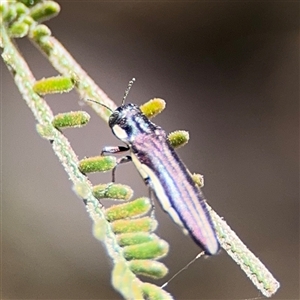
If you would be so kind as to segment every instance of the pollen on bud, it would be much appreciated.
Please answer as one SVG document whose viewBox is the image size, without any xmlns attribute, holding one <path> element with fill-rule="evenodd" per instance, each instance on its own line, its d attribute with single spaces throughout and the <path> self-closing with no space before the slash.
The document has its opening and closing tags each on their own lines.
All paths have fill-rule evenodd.
<svg viewBox="0 0 300 300">
<path fill-rule="evenodd" d="M 16 20 L 17 16 L 18 16 L 17 12 L 16 5 L 10 5 L 7 0 L 7 2 L 5 1 L 1 1 L 0 4 L 0 10 L 1 16 L 5 22 L 9 23 L 15 20 Z"/>
<path fill-rule="evenodd" d="M 52 125 L 57 128 L 63 129 L 64 128 L 72 128 L 81 127 L 87 124 L 90 119 L 90 115 L 87 112 L 83 111 L 74 111 L 70 112 L 57 114 L 54 118 L 52 122 Z"/>
<path fill-rule="evenodd" d="M 74 82 L 73 78 L 64 76 L 56 76 L 52 77 L 44 78 L 38 81 L 36 81 L 33 87 L 34 90 L 37 94 L 42 95 L 60 93 L 64 93 L 68 92 L 72 90 L 74 86 Z"/>
<path fill-rule="evenodd" d="M 149 242 L 137 245 L 133 245 L 124 247 L 123 250 L 124 257 L 128 260 L 137 259 L 156 259 L 164 257 L 168 252 L 169 248 L 169 244 L 165 241 L 161 239 L 158 240 Z"/>
<path fill-rule="evenodd" d="M 163 263 L 153 260 L 143 260 L 139 259 L 137 260 L 131 260 L 128 264 L 131 270 L 137 275 L 147 276 L 147 277 L 155 279 L 160 279 L 167 275 L 168 271 L 168 269 Z"/>
<path fill-rule="evenodd" d="M 141 286 L 142 291 L 143 289 L 143 294 L 144 298 L 142 299 L 157 299 L 172 300 L 174 299 L 172 296 L 160 287 L 151 283 L 143 282 Z"/>
<path fill-rule="evenodd" d="M 29 10 L 27 6 L 24 4 L 20 2 L 17 2 L 15 5 L 16 12 L 19 17 L 23 15 L 28 14 Z"/>
<path fill-rule="evenodd" d="M 104 199 L 104 198 L 116 200 L 126 201 L 130 200 L 133 195 L 133 190 L 129 186 L 121 184 L 110 183 L 108 184 L 100 184 L 93 187 L 93 194 L 95 198 L 100 199 Z"/>
<path fill-rule="evenodd" d="M 204 185 L 204 176 L 200 174 L 194 173 L 192 175 L 193 182 L 194 181 L 199 188 L 202 188 Z"/>
<path fill-rule="evenodd" d="M 108 221 L 113 221 L 126 218 L 137 217 L 144 215 L 151 209 L 151 204 L 149 199 L 145 197 L 142 197 L 127 203 L 116 205 L 111 206 L 110 208 L 106 209 L 106 216 Z"/>
<path fill-rule="evenodd" d="M 143 113 L 146 117 L 150 119 L 156 116 L 162 112 L 165 109 L 166 103 L 163 99 L 157 98 L 155 98 L 150 100 L 144 104 L 140 106 L 140 108 Z"/>
<path fill-rule="evenodd" d="M 14 38 L 21 38 L 27 35 L 29 31 L 29 25 L 23 22 L 15 22 L 10 26 L 9 31 L 9 35 Z"/>
<path fill-rule="evenodd" d="M 168 135 L 168 139 L 170 143 L 173 148 L 179 148 L 187 144 L 189 140 L 189 135 L 188 131 L 183 130 L 180 130 L 172 132 Z"/>
<path fill-rule="evenodd" d="M 117 235 L 118 244 L 122 247 L 131 245 L 140 244 L 152 241 L 158 239 L 158 236 L 154 234 L 150 234 L 147 232 L 135 232 L 133 233 L 125 233 Z"/>
<path fill-rule="evenodd" d="M 39 24 L 33 28 L 30 32 L 30 36 L 35 39 L 40 39 L 40 38 L 45 36 L 49 36 L 51 35 L 51 31 L 48 26 L 47 26 L 43 24 Z"/>
<path fill-rule="evenodd" d="M 157 222 L 156 220 L 151 218 L 152 217 L 143 217 L 138 219 L 124 220 L 118 220 L 111 223 L 112 229 L 116 234 L 126 233 L 137 232 L 152 232 L 156 230 L 157 226 Z"/>
<path fill-rule="evenodd" d="M 53 1 L 45 1 L 41 2 L 32 7 L 30 13 L 31 17 L 36 21 L 40 21 L 39 22 L 47 20 L 54 17 L 60 12 L 60 8 L 59 4 Z"/>
<path fill-rule="evenodd" d="M 113 156 L 94 156 L 96 157 L 85 158 L 80 161 L 78 166 L 81 172 L 87 174 L 85 173 L 103 172 L 111 170 L 117 165 L 117 158 Z"/>
</svg>

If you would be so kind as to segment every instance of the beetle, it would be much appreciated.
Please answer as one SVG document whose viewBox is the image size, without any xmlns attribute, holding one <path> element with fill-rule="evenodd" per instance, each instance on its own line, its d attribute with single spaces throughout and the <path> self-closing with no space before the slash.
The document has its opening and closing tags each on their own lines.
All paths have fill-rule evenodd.
<svg viewBox="0 0 300 300">
<path fill-rule="evenodd" d="M 126 97 L 133 83 L 134 78 L 129 84 L 124 96 L 121 106 L 113 111 L 107 107 L 112 113 L 109 118 L 108 124 L 114 135 L 126 145 L 117 147 L 104 147 L 102 151 L 102 155 L 106 153 L 117 153 L 125 151 L 129 151 L 131 156 L 126 156 L 119 161 L 124 162 L 132 161 L 146 184 L 154 193 L 164 211 L 168 213 L 175 223 L 179 225 L 183 230 L 186 235 L 188 232 L 195 242 L 204 250 L 206 255 L 213 255 L 218 253 L 220 247 L 211 218 L 206 206 L 204 197 L 201 191 L 196 185 L 186 167 L 175 151 L 168 141 L 166 132 L 160 127 L 152 122 L 145 116 L 137 105 L 130 103 L 125 104 Z"/>
</svg>

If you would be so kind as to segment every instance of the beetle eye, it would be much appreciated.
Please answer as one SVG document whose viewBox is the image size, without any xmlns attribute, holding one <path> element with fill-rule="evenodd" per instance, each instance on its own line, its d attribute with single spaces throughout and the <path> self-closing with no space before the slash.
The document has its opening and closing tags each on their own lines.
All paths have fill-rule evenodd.
<svg viewBox="0 0 300 300">
<path fill-rule="evenodd" d="M 109 122 L 108 122 L 110 127 L 114 126 L 116 123 L 119 117 L 119 113 L 118 111 L 114 111 L 110 116 L 109 118 Z"/>
<path fill-rule="evenodd" d="M 118 123 L 119 123 L 120 127 L 123 128 L 126 126 L 126 122 L 127 123 L 125 118 L 121 118 L 123 119 L 120 119 Z"/>
</svg>

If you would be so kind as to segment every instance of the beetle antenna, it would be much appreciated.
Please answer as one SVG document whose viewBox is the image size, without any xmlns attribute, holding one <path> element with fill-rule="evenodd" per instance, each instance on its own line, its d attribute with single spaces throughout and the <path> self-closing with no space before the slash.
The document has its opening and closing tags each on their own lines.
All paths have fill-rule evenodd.
<svg viewBox="0 0 300 300">
<path fill-rule="evenodd" d="M 126 88 L 123 98 L 121 107 L 122 106 L 125 104 L 125 101 L 133 84 L 135 82 L 135 78 L 131 78 L 133 79 L 129 81 L 127 89 Z"/>
<path fill-rule="evenodd" d="M 96 103 L 99 105 L 104 107 L 112 113 L 113 113 L 113 110 L 107 106 L 100 102 L 90 99 L 86 99 L 86 101 L 88 101 Z"/>
</svg>

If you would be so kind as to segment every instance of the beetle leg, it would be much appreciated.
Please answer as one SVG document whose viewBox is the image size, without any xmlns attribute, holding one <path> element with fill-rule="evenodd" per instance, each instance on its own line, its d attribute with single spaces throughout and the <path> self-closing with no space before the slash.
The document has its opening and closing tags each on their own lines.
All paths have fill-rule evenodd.
<svg viewBox="0 0 300 300">
<path fill-rule="evenodd" d="M 101 154 L 102 156 L 106 154 L 115 154 L 127 151 L 129 150 L 129 147 L 127 146 L 107 146 L 102 149 Z M 112 173 L 112 181 L 114 184 L 115 180 L 115 175 L 116 169 L 119 164 L 125 163 L 131 161 L 131 157 L 129 156 L 124 156 L 117 160 L 117 165 L 113 168 Z"/>
<path fill-rule="evenodd" d="M 151 186 L 151 181 L 150 177 L 146 177 L 145 179 L 144 177 L 144 181 L 146 185 L 148 188 L 149 198 L 151 202 L 152 209 L 151 210 L 151 214 L 150 214 L 152 218 L 155 218 L 155 206 L 154 199 L 153 190 Z"/>
<path fill-rule="evenodd" d="M 125 146 L 107 146 L 103 148 L 101 152 L 101 155 L 109 154 L 113 154 L 127 151 L 129 150 L 129 147 Z"/>
<path fill-rule="evenodd" d="M 115 182 L 115 178 L 116 168 L 121 164 L 125 163 L 130 162 L 132 161 L 131 156 L 127 155 L 129 156 L 126 156 L 122 157 L 117 160 L 117 165 L 113 168 L 112 173 L 112 180 L 113 184 Z"/>
</svg>

